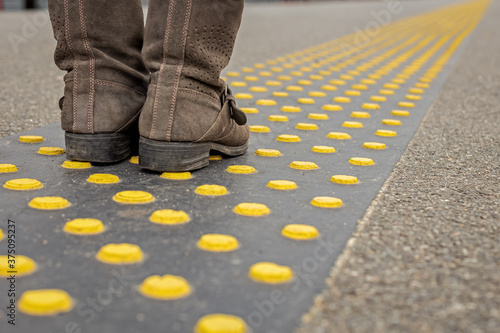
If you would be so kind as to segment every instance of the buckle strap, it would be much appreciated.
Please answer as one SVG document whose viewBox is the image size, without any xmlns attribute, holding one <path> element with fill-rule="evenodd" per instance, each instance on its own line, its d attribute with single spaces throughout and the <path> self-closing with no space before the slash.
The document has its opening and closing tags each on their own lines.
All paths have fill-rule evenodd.
<svg viewBox="0 0 500 333">
<path fill-rule="evenodd" d="M 226 105 L 225 104 L 225 103 L 229 103 L 229 107 L 231 114 L 231 116 L 239 126 L 244 125 L 247 123 L 247 119 L 246 115 L 242 110 L 238 108 L 236 104 L 236 100 L 232 93 L 231 89 L 229 88 L 228 84 L 225 84 L 224 92 L 223 93 L 221 97 L 222 106 Z"/>
</svg>

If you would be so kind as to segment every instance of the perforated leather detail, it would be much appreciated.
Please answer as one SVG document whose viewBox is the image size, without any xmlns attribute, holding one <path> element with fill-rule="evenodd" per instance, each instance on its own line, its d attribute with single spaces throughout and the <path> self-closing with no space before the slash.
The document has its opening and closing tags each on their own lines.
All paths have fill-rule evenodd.
<svg viewBox="0 0 500 333">
<path fill-rule="evenodd" d="M 53 28 L 54 36 L 57 42 L 54 54 L 54 58 L 55 62 L 61 70 L 65 70 L 68 71 L 72 69 L 72 55 L 65 38 L 65 20 L 63 10 L 56 12 L 50 12 L 50 18 Z"/>
</svg>

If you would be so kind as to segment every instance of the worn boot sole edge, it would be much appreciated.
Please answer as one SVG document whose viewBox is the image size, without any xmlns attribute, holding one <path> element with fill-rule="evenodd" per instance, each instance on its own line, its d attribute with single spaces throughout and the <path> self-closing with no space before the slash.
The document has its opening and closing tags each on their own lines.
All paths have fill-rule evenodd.
<svg viewBox="0 0 500 333">
<path fill-rule="evenodd" d="M 71 160 L 92 162 L 97 163 L 117 163 L 129 157 L 131 153 L 131 144 L 134 139 L 130 134 L 124 133 L 83 134 L 80 134 L 65 132 L 66 157 Z"/>
<path fill-rule="evenodd" d="M 139 142 L 139 164 L 142 168 L 154 171 L 165 172 L 178 172 L 195 170 L 203 168 L 209 164 L 210 151 L 216 151 L 222 154 L 230 156 L 238 156 L 244 154 L 248 148 L 248 142 L 240 146 L 228 146 L 211 142 L 196 143 L 190 142 L 169 142 L 157 141 L 140 137 Z"/>
</svg>

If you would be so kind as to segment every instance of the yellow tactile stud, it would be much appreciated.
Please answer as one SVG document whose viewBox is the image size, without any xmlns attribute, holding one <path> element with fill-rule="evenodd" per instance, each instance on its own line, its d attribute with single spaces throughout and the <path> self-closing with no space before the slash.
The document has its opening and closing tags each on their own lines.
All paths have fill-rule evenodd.
<svg viewBox="0 0 500 333">
<path fill-rule="evenodd" d="M 403 84 L 407 81 L 401 78 L 395 78 L 390 81 L 397 84 Z"/>
<path fill-rule="evenodd" d="M 347 103 L 351 102 L 351 99 L 348 97 L 340 96 L 338 96 L 333 98 L 333 101 L 339 103 Z"/>
<path fill-rule="evenodd" d="M 260 111 L 256 108 L 251 108 L 245 107 L 240 109 L 242 110 L 242 111 L 247 114 L 258 114 L 259 112 Z"/>
<path fill-rule="evenodd" d="M 12 164 L 0 164 L 0 173 L 9 173 L 18 171 L 18 169 L 16 165 Z"/>
<path fill-rule="evenodd" d="M 401 87 L 397 84 L 391 83 L 387 83 L 383 85 L 384 88 L 393 90 L 398 89 Z"/>
<path fill-rule="evenodd" d="M 249 128 L 250 132 L 265 133 L 271 132 L 271 130 L 268 126 L 258 125 L 250 125 Z"/>
<path fill-rule="evenodd" d="M 397 126 L 401 125 L 401 121 L 400 120 L 390 119 L 383 119 L 382 122 L 382 124 L 387 125 L 393 126 Z"/>
<path fill-rule="evenodd" d="M 361 83 L 366 85 L 367 84 L 371 85 L 376 84 L 376 81 L 373 79 L 367 78 L 369 79 L 361 79 L 360 81 Z"/>
<path fill-rule="evenodd" d="M 66 153 L 64 152 L 66 151 L 62 148 L 58 147 L 40 147 L 38 151 L 38 154 L 45 155 L 58 155 Z"/>
<path fill-rule="evenodd" d="M 414 94 L 423 94 L 424 92 L 424 90 L 420 88 L 409 88 L 409 93 Z"/>
<path fill-rule="evenodd" d="M 282 82 L 273 80 L 269 80 L 271 81 L 266 81 L 266 85 L 269 86 L 275 87 L 277 86 L 281 86 L 282 84 Z"/>
<path fill-rule="evenodd" d="M 375 102 L 384 102 L 388 99 L 384 96 L 373 95 L 375 96 L 371 96 L 370 99 L 371 100 Z"/>
<path fill-rule="evenodd" d="M 134 164 L 138 164 L 139 162 L 139 156 L 132 156 L 129 160 L 130 163 Z"/>
<path fill-rule="evenodd" d="M 324 70 L 320 70 L 319 69 L 318 74 L 322 75 L 327 76 L 332 74 L 331 71 Z"/>
<path fill-rule="evenodd" d="M 275 100 L 267 99 L 261 99 L 256 102 L 257 105 L 266 106 L 272 106 L 277 105 L 277 102 Z"/>
<path fill-rule="evenodd" d="M 271 77 L 273 75 L 272 72 L 268 71 L 260 71 L 259 74 L 260 76 L 267 77 Z"/>
<path fill-rule="evenodd" d="M 254 67 L 258 69 L 262 69 L 266 67 L 266 65 L 262 63 L 258 63 L 254 64 Z"/>
<path fill-rule="evenodd" d="M 248 332 L 246 323 L 239 317 L 231 315 L 223 314 L 211 314 L 203 317 L 198 321 L 194 329 L 194 333 L 246 333 Z"/>
<path fill-rule="evenodd" d="M 333 85 L 345 85 L 345 81 L 344 80 L 332 79 L 334 80 L 330 80 L 329 83 Z"/>
<path fill-rule="evenodd" d="M 323 105 L 321 109 L 327 111 L 339 111 L 343 110 L 342 106 L 338 105 L 328 104 L 324 105 Z"/>
<path fill-rule="evenodd" d="M 347 96 L 361 96 L 361 92 L 357 90 L 347 90 L 343 93 Z"/>
<path fill-rule="evenodd" d="M 100 220 L 92 218 L 78 218 L 67 222 L 63 229 L 65 232 L 77 235 L 90 235 L 102 233 L 105 229 L 103 224 Z"/>
<path fill-rule="evenodd" d="M 329 91 L 336 91 L 337 89 L 337 87 L 333 85 L 322 85 L 321 88 L 322 90 Z"/>
<path fill-rule="evenodd" d="M 288 117 L 283 115 L 270 115 L 268 118 L 269 121 L 286 122 L 288 121 Z"/>
<path fill-rule="evenodd" d="M 242 81 L 232 81 L 230 84 L 231 86 L 236 87 L 246 87 L 247 85 L 247 83 Z"/>
<path fill-rule="evenodd" d="M 405 95 L 405 98 L 408 100 L 421 100 L 421 96 L 419 95 L 412 94 L 409 94 Z"/>
<path fill-rule="evenodd" d="M 311 98 L 298 98 L 297 102 L 301 104 L 314 104 L 315 102 L 315 100 Z"/>
<path fill-rule="evenodd" d="M 43 210 L 49 210 L 62 209 L 67 207 L 71 204 L 67 200 L 61 197 L 50 197 L 46 196 L 48 197 L 36 197 L 31 200 L 28 205 L 33 208 Z"/>
<path fill-rule="evenodd" d="M 265 87 L 255 86 L 249 88 L 249 91 L 254 92 L 266 92 L 269 90 Z"/>
<path fill-rule="evenodd" d="M 221 155 L 210 155 L 209 158 L 210 161 L 218 161 L 223 159 Z"/>
<path fill-rule="evenodd" d="M 363 124 L 359 122 L 348 121 L 344 121 L 342 125 L 343 127 L 352 128 L 362 128 L 363 126 Z"/>
<path fill-rule="evenodd" d="M 292 77 L 288 75 L 279 75 L 278 77 L 277 75 L 277 80 L 284 81 L 291 81 L 292 79 Z"/>
<path fill-rule="evenodd" d="M 356 165 L 368 166 L 369 165 L 374 165 L 374 161 L 373 160 L 369 158 L 358 157 L 354 157 L 349 160 L 349 163 Z"/>
<path fill-rule="evenodd" d="M 250 67 L 244 67 L 240 70 L 245 73 L 249 73 L 254 72 L 254 69 Z"/>
<path fill-rule="evenodd" d="M 236 206 L 232 211 L 240 215 L 251 216 L 261 216 L 266 215 L 270 213 L 270 210 L 266 205 L 258 203 L 248 203 L 244 202 L 246 203 L 241 203 Z"/>
<path fill-rule="evenodd" d="M 191 179 L 192 177 L 191 173 L 189 172 L 165 172 L 161 174 L 161 176 L 162 178 L 174 180 L 180 180 Z"/>
<path fill-rule="evenodd" d="M 352 86 L 351 84 L 351 88 L 355 90 L 367 90 L 370 88 L 365 84 L 353 84 Z"/>
<path fill-rule="evenodd" d="M 369 118 L 372 116 L 367 112 L 353 111 L 355 112 L 353 112 L 349 115 L 354 118 Z"/>
<path fill-rule="evenodd" d="M 226 170 L 227 172 L 237 174 L 248 174 L 255 173 L 256 171 L 256 169 L 254 167 L 246 165 L 230 165 Z"/>
<path fill-rule="evenodd" d="M 391 113 L 394 116 L 401 116 L 405 117 L 410 115 L 409 111 L 401 110 L 392 110 Z"/>
<path fill-rule="evenodd" d="M 333 153 L 335 152 L 335 148 L 334 147 L 326 146 L 313 146 L 312 149 L 313 152 L 320 153 Z"/>
<path fill-rule="evenodd" d="M 276 91 L 277 92 L 274 92 L 271 94 L 275 97 L 287 97 L 290 95 L 286 92 Z"/>
<path fill-rule="evenodd" d="M 92 166 L 90 162 L 86 162 L 70 161 L 64 161 L 62 165 L 61 166 L 65 168 L 72 169 L 84 169 L 91 168 Z"/>
<path fill-rule="evenodd" d="M 1 228 L 0 231 L 0 242 L 2 240 L 4 236 L 3 237 L 3 232 Z"/>
<path fill-rule="evenodd" d="M 292 181 L 282 180 L 273 180 L 268 182 L 267 187 L 274 189 L 281 190 L 289 190 L 296 189 L 297 187 L 296 183 Z"/>
<path fill-rule="evenodd" d="M 245 79 L 247 81 L 251 82 L 255 82 L 259 80 L 259 77 L 257 76 L 245 76 L 244 80 Z"/>
<path fill-rule="evenodd" d="M 33 135 L 25 135 L 19 137 L 19 141 L 25 143 L 37 143 L 45 141 L 43 140 L 45 139 L 41 136 Z"/>
<path fill-rule="evenodd" d="M 323 196 L 319 196 L 312 199 L 311 203 L 313 206 L 325 208 L 334 208 L 341 207 L 343 204 L 342 200 L 338 198 Z"/>
<path fill-rule="evenodd" d="M 257 282 L 263 283 L 274 284 L 285 283 L 293 279 L 293 273 L 290 267 L 286 266 L 282 266 L 274 263 L 268 262 L 262 262 L 254 264 L 250 268 L 249 273 L 249 277 L 253 280 Z"/>
<path fill-rule="evenodd" d="M 301 130 L 318 130 L 318 126 L 316 124 L 308 123 L 298 123 L 295 128 Z"/>
<path fill-rule="evenodd" d="M 363 103 L 362 106 L 363 109 L 368 109 L 375 110 L 380 109 L 380 105 L 375 103 Z"/>
<path fill-rule="evenodd" d="M 328 133 L 327 137 L 331 139 L 338 139 L 342 140 L 346 139 L 350 139 L 351 137 L 348 133 L 340 132 L 331 132 L 329 133 Z"/>
<path fill-rule="evenodd" d="M 330 180 L 335 183 L 340 184 L 357 184 L 358 182 L 358 178 L 354 176 L 342 175 L 333 175 Z"/>
<path fill-rule="evenodd" d="M 12 190 L 30 190 L 39 189 L 43 187 L 42 183 L 39 181 L 35 179 L 25 178 L 21 178 L 19 179 L 13 179 L 6 182 L 3 186 L 4 188 Z"/>
<path fill-rule="evenodd" d="M 397 136 L 397 132 L 396 131 L 386 130 L 377 130 L 375 134 L 378 136 L 386 137 L 390 137 Z"/>
<path fill-rule="evenodd" d="M 313 170 L 318 168 L 318 165 L 313 162 L 303 161 L 294 161 L 290 163 L 289 167 L 294 169 L 303 170 Z"/>
<path fill-rule="evenodd" d="M 219 185 L 212 185 L 207 184 L 199 186 L 195 189 L 195 193 L 202 195 L 211 196 L 217 196 L 226 195 L 227 191 L 226 187 Z"/>
<path fill-rule="evenodd" d="M 191 288 L 189 284 L 183 277 L 172 275 L 165 275 L 161 276 L 157 275 L 153 275 L 145 279 L 141 284 L 139 288 L 140 293 L 147 297 L 162 300 L 170 300 L 182 298 L 187 296 L 191 293 Z"/>
<path fill-rule="evenodd" d="M 34 260 L 26 256 L 22 255 L 8 256 L 10 255 L 0 255 L 0 277 L 8 277 L 12 274 L 16 274 L 16 277 L 25 276 L 33 273 L 36 269 L 36 264 Z M 14 271 L 17 273 L 12 273 Z"/>
<path fill-rule="evenodd" d="M 400 101 L 402 102 L 398 102 L 398 106 L 401 107 L 408 108 L 412 108 L 416 105 L 412 102 Z"/>
<path fill-rule="evenodd" d="M 321 91 L 310 91 L 308 94 L 309 96 L 314 97 L 326 97 L 326 93 Z"/>
<path fill-rule="evenodd" d="M 226 75 L 228 77 L 237 77 L 241 75 L 237 72 L 227 72 Z"/>
<path fill-rule="evenodd" d="M 281 152 L 279 150 L 273 149 L 257 149 L 255 153 L 255 155 L 266 157 L 276 157 L 281 156 Z"/>
<path fill-rule="evenodd" d="M 418 82 L 413 85 L 417 88 L 429 88 L 429 84 L 428 83 Z"/>
<path fill-rule="evenodd" d="M 106 184 L 117 183 L 120 181 L 119 177 L 115 175 L 109 174 L 96 173 L 91 175 L 87 178 L 87 181 L 92 183 L 99 184 Z"/>
<path fill-rule="evenodd" d="M 240 99 L 252 99 L 253 97 L 253 95 L 248 93 L 236 93 L 234 96 L 235 98 Z"/>
<path fill-rule="evenodd" d="M 324 78 L 323 76 L 319 75 L 312 74 L 314 75 L 310 75 L 309 78 L 311 80 L 323 80 Z"/>
<path fill-rule="evenodd" d="M 292 76 L 301 76 L 304 74 L 300 71 L 291 71 L 290 74 Z"/>
<path fill-rule="evenodd" d="M 73 301 L 68 293 L 59 289 L 39 289 L 35 290 L 27 290 L 20 297 L 18 306 L 20 311 L 26 314 L 36 316 L 54 316 L 60 313 L 69 312 L 73 307 Z"/>
<path fill-rule="evenodd" d="M 304 72 L 311 72 L 312 70 L 312 68 L 308 67 L 300 67 L 300 70 Z"/>
<path fill-rule="evenodd" d="M 432 81 L 432 79 L 430 78 L 425 77 L 421 77 L 419 80 L 419 82 L 427 83 L 431 83 Z"/>
<path fill-rule="evenodd" d="M 393 95 L 395 94 L 394 90 L 386 89 L 380 89 L 379 92 L 379 94 L 384 95 Z"/>
<path fill-rule="evenodd" d="M 239 246 L 238 240 L 234 237 L 229 235 L 221 234 L 204 234 L 199 240 L 197 244 L 199 248 L 206 251 L 215 252 L 227 252 L 231 251 L 236 250 Z"/>
<path fill-rule="evenodd" d="M 110 264 L 131 264 L 136 263 L 142 261 L 144 256 L 142 251 L 140 247 L 134 244 L 125 243 L 117 244 L 112 243 L 104 246 L 99 250 L 96 256 L 96 259 L 102 262 Z"/>
<path fill-rule="evenodd" d="M 303 91 L 304 89 L 303 87 L 299 86 L 292 85 L 285 88 L 287 89 L 285 90 L 290 91 Z"/>
<path fill-rule="evenodd" d="M 153 223 L 169 225 L 180 224 L 185 223 L 190 221 L 190 217 L 186 212 L 182 211 L 178 211 L 170 209 L 160 209 L 162 210 L 157 210 L 152 213 L 149 219 Z"/>
<path fill-rule="evenodd" d="M 381 79 L 381 75 L 376 74 L 372 73 L 373 74 L 369 74 L 368 76 L 371 80 L 372 79 L 376 80 Z"/>
<path fill-rule="evenodd" d="M 117 193 L 113 196 L 113 200 L 120 203 L 127 204 L 144 204 L 149 203 L 155 200 L 154 196 L 147 192 L 143 191 L 122 191 Z"/>
<path fill-rule="evenodd" d="M 277 137 L 276 140 L 282 142 L 299 142 L 301 141 L 300 137 L 296 135 L 282 134 Z"/>
<path fill-rule="evenodd" d="M 301 85 L 308 86 L 312 85 L 312 81 L 308 80 L 299 80 L 298 79 L 297 84 Z"/>
<path fill-rule="evenodd" d="M 269 69 L 273 72 L 279 73 L 283 71 L 283 68 L 279 67 L 272 67 Z"/>
<path fill-rule="evenodd" d="M 319 234 L 318 230 L 314 227 L 309 225 L 299 224 L 289 224 L 284 227 L 281 232 L 283 236 L 291 239 L 300 240 L 309 240 L 317 238 Z"/>
<path fill-rule="evenodd" d="M 355 78 L 351 75 L 345 74 L 343 74 L 339 76 L 340 79 L 345 80 L 352 80 Z"/>
<path fill-rule="evenodd" d="M 382 150 L 386 148 L 386 145 L 384 143 L 372 142 L 364 142 L 363 144 L 363 148 L 371 149 Z"/>
<path fill-rule="evenodd" d="M 309 119 L 320 120 L 328 120 L 329 118 L 330 117 L 326 114 L 320 113 L 309 113 L 308 116 Z"/>
</svg>

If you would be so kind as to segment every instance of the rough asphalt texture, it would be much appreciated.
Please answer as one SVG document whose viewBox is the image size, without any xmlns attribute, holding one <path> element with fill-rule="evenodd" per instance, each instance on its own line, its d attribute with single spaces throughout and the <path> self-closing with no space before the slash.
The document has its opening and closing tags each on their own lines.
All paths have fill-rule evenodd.
<svg viewBox="0 0 500 333">
<path fill-rule="evenodd" d="M 305 323 L 300 332 L 500 332 L 500 213 L 499 209 L 500 109 L 500 41 L 497 35 L 500 0 L 492 3 L 486 16 L 474 32 L 460 60 L 401 161 L 360 224 L 359 229 L 332 271 L 329 287 L 317 300 L 316 304 L 304 318 Z M 62 91 L 61 74 L 52 62 L 53 41 L 49 22 L 36 13 L 0 13 L 0 115 L 0 137 L 59 121 L 59 113 L 56 103 Z M 304 4 L 248 4 L 230 68 L 235 69 L 352 33 L 374 19 L 370 11 L 388 8 L 386 2 L 372 2 Z M 446 0 L 438 2 L 426 0 L 417 2 L 403 2 L 404 11 L 392 20 L 419 13 L 454 2 Z M 8 38 L 19 36 L 17 53 Z M 31 32 L 26 30 L 27 22 L 38 23 Z"/>
</svg>

